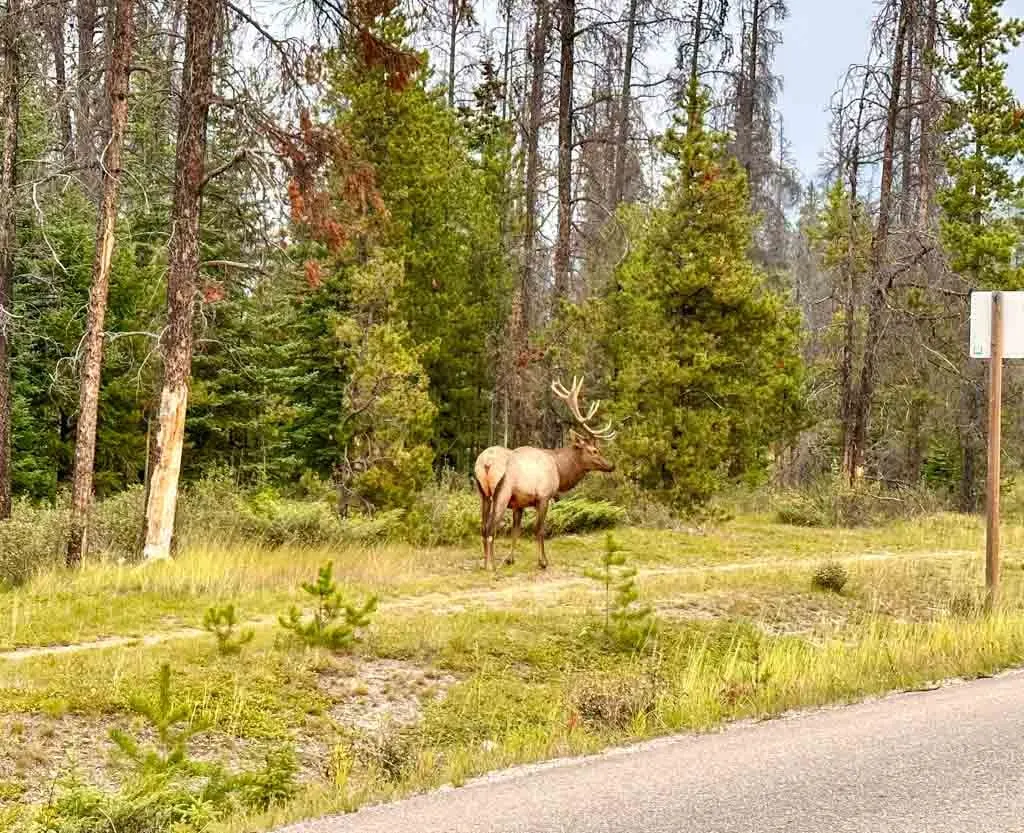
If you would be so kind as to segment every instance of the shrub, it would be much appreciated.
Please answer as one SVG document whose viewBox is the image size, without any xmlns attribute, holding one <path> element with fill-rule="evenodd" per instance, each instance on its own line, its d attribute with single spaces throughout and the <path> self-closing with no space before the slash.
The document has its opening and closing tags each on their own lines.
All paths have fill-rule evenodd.
<svg viewBox="0 0 1024 833">
<path fill-rule="evenodd" d="M 142 530 L 144 511 L 144 487 L 139 484 L 96 503 L 91 516 L 89 539 L 89 550 L 91 556 L 117 559 L 122 558 L 129 559 L 134 556 L 140 534 Z"/>
<path fill-rule="evenodd" d="M 841 594 L 849 578 L 847 569 L 837 561 L 829 561 L 819 566 L 815 571 L 812 577 L 812 586 L 819 590 Z"/>
<path fill-rule="evenodd" d="M 67 513 L 61 509 L 35 507 L 26 500 L 18 500 L 13 507 L 11 517 L 0 524 L 0 586 L 17 586 L 27 581 L 40 571 L 52 568 L 63 562 Z"/>
<path fill-rule="evenodd" d="M 966 619 L 978 617 L 984 610 L 984 604 L 977 593 L 970 589 L 960 589 L 954 593 L 949 602 L 949 612 L 952 617 Z"/>
<path fill-rule="evenodd" d="M 559 535 L 576 534 L 613 528 L 626 522 L 627 516 L 625 510 L 607 501 L 590 499 L 578 496 L 571 496 L 555 502 L 549 511 L 545 525 L 547 533 L 551 535 Z M 533 529 L 536 521 L 532 519 L 523 525 L 528 529 Z"/>
<path fill-rule="evenodd" d="M 237 622 L 234 605 L 230 604 L 222 607 L 213 606 L 208 609 L 204 617 L 203 624 L 204 629 L 213 634 L 216 639 L 218 651 L 221 655 L 234 655 L 240 653 L 243 646 L 251 642 L 255 635 L 254 629 L 248 628 L 236 634 L 235 629 Z"/>
<path fill-rule="evenodd" d="M 628 729 L 636 718 L 652 714 L 657 706 L 657 686 L 650 676 L 635 677 L 598 675 L 590 675 L 578 679 L 570 689 L 569 698 L 570 710 L 591 730 L 611 729 L 621 731 Z"/>
<path fill-rule="evenodd" d="M 926 491 L 905 489 L 897 491 L 888 490 L 879 483 L 865 482 L 855 487 L 837 479 L 819 481 L 805 489 L 784 492 L 775 499 L 775 517 L 778 522 L 795 526 L 814 527 L 854 527 L 885 523 L 901 517 L 912 517 L 934 511 L 940 506 L 937 496 Z"/>
<path fill-rule="evenodd" d="M 368 626 L 371 616 L 376 609 L 378 601 L 376 596 L 371 596 L 360 608 L 348 603 L 339 591 L 333 579 L 333 562 L 329 562 L 320 568 L 316 583 L 302 583 L 301 588 L 315 599 L 316 606 L 312 618 L 303 622 L 300 610 L 293 605 L 287 617 L 278 617 L 281 626 L 292 633 L 308 646 L 340 650 L 348 648 L 355 640 L 359 629 Z"/>
</svg>

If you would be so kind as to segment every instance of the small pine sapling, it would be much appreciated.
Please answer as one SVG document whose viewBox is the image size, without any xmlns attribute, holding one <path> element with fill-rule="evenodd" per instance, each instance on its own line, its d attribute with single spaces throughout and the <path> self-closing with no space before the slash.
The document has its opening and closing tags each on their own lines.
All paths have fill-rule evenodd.
<svg viewBox="0 0 1024 833">
<path fill-rule="evenodd" d="M 618 647 L 632 649 L 639 647 L 654 629 L 655 623 L 652 608 L 648 605 L 638 605 L 639 593 L 635 581 L 637 568 L 626 564 L 626 553 L 619 545 L 612 534 L 606 537 L 605 549 L 599 567 L 586 569 L 584 574 L 603 585 L 605 598 L 604 607 L 604 633 L 607 639 Z"/>
<path fill-rule="evenodd" d="M 152 745 L 144 745 L 136 738 L 119 729 L 113 729 L 109 735 L 120 751 L 133 764 L 141 776 L 165 773 L 179 768 L 190 769 L 192 762 L 188 759 L 187 744 L 192 737 L 206 728 L 204 724 L 192 718 L 191 710 L 185 705 L 174 705 L 172 701 L 170 680 L 171 674 L 169 664 L 163 663 L 159 672 L 157 696 L 153 701 L 137 696 L 130 699 L 130 708 L 137 714 L 144 717 L 154 731 L 156 738 Z"/>
<path fill-rule="evenodd" d="M 345 650 L 356 640 L 358 630 L 368 626 L 378 603 L 377 596 L 370 596 L 362 606 L 351 605 L 339 591 L 333 579 L 333 562 L 329 562 L 319 569 L 317 581 L 313 583 L 302 583 L 301 588 L 316 600 L 316 605 L 312 618 L 304 622 L 299 608 L 293 605 L 287 617 L 282 616 L 278 619 L 282 627 L 291 632 L 308 646 L 324 647 L 333 650 Z"/>
<path fill-rule="evenodd" d="M 204 629 L 213 634 L 216 639 L 218 652 L 222 655 L 235 655 L 241 652 L 243 646 L 252 641 L 255 634 L 253 629 L 247 628 L 236 634 L 235 629 L 238 623 L 235 608 L 232 603 L 222 607 L 212 606 L 206 612 L 203 622 Z"/>
</svg>

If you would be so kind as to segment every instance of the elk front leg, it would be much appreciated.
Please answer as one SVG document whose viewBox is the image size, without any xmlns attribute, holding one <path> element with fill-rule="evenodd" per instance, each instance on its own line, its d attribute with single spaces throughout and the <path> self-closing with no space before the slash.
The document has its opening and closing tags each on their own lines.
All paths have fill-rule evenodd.
<svg viewBox="0 0 1024 833">
<path fill-rule="evenodd" d="M 513 526 L 511 536 L 511 551 L 505 561 L 506 565 L 511 565 L 515 563 L 515 558 L 518 540 L 521 532 L 521 526 L 524 509 L 517 508 L 513 510 Z"/>
<path fill-rule="evenodd" d="M 539 558 L 538 564 L 541 569 L 547 569 L 548 563 L 545 552 L 544 541 L 544 524 L 548 506 L 548 501 L 543 501 L 538 503 L 536 511 L 536 539 L 538 548 Z"/>
</svg>

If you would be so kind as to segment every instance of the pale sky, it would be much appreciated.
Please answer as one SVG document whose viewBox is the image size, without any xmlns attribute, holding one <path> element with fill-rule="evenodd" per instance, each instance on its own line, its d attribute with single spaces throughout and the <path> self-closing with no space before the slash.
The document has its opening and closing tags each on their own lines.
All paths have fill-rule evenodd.
<svg viewBox="0 0 1024 833">
<path fill-rule="evenodd" d="M 790 17 L 784 24 L 783 42 L 776 54 L 776 70 L 784 79 L 780 103 L 791 153 L 805 178 L 817 173 L 825 147 L 829 117 L 827 111 L 832 95 L 848 65 L 864 61 L 868 47 L 870 22 L 876 10 L 878 0 L 789 0 Z M 1009 69 L 1008 78 L 1018 97 L 1024 100 L 1024 45 L 1008 57 Z M 1024 17 L 1024 0 L 1006 0 L 1003 9 L 1005 15 Z"/>
</svg>

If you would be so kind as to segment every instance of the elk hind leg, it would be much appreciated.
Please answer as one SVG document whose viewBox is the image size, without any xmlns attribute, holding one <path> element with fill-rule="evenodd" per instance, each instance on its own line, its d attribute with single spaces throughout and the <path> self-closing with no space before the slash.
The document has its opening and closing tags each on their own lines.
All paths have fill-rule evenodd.
<svg viewBox="0 0 1024 833">
<path fill-rule="evenodd" d="M 511 498 L 510 491 L 503 489 L 500 483 L 498 488 L 492 497 L 490 509 L 484 531 L 485 565 L 493 570 L 494 562 L 494 538 L 499 525 Z"/>
<path fill-rule="evenodd" d="M 487 524 L 490 513 L 493 500 L 493 496 L 487 494 L 481 484 L 477 481 L 477 487 L 481 501 L 481 536 L 483 545 L 484 557 L 484 565 L 485 569 L 490 566 L 491 554 L 487 538 Z"/>
<path fill-rule="evenodd" d="M 539 558 L 538 562 L 541 569 L 546 569 L 548 565 L 548 561 L 545 553 L 544 538 L 544 524 L 548 506 L 548 501 L 542 501 L 538 503 L 536 511 L 536 529 L 535 533 L 538 548 Z"/>
</svg>

